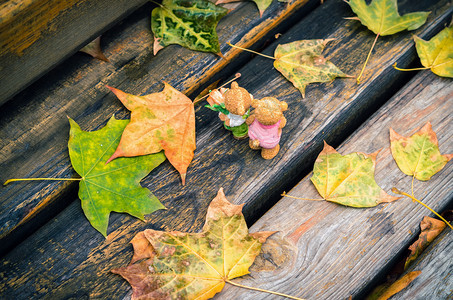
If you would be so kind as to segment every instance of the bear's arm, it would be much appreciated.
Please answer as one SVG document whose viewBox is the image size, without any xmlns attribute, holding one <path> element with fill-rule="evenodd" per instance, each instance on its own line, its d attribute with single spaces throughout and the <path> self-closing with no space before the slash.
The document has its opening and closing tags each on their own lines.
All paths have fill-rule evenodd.
<svg viewBox="0 0 453 300">
<path fill-rule="evenodd" d="M 280 120 L 279 128 L 282 128 L 286 126 L 287 121 L 285 117 L 281 117 L 283 118 Z"/>
<path fill-rule="evenodd" d="M 249 116 L 246 120 L 246 124 L 250 126 L 253 122 L 255 119 L 255 115 L 253 114 Z"/>
</svg>

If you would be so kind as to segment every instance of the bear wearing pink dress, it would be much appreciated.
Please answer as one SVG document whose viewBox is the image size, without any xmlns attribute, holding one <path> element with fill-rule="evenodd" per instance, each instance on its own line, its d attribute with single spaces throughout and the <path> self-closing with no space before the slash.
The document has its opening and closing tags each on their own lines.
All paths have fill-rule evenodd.
<svg viewBox="0 0 453 300">
<path fill-rule="evenodd" d="M 287 103 L 283 101 L 279 101 L 275 98 L 271 97 L 266 97 L 260 100 L 256 99 L 252 100 L 252 107 L 255 109 L 247 119 L 246 122 L 249 127 L 248 134 L 250 139 L 249 144 L 250 148 L 257 150 L 261 149 L 261 156 L 265 159 L 273 159 L 278 153 L 280 148 L 279 143 L 281 135 L 282 129 L 286 124 L 286 119 L 283 115 L 283 111 L 287 111 Z"/>
</svg>

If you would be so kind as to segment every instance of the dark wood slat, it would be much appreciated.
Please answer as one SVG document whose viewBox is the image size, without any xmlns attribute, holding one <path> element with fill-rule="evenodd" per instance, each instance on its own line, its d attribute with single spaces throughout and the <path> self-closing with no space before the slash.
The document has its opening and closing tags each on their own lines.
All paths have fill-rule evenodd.
<svg viewBox="0 0 453 300">
<path fill-rule="evenodd" d="M 406 299 L 421 300 L 428 299 L 437 300 L 449 299 L 453 298 L 453 261 L 452 257 L 453 249 L 453 232 L 447 227 L 442 234 L 436 238 L 430 246 L 426 248 L 419 258 L 408 268 L 407 272 L 418 271 L 422 272 L 408 287 L 392 297 L 392 300 L 399 300 Z"/>
<path fill-rule="evenodd" d="M 194 52 L 175 45 L 161 50 L 156 57 L 152 55 L 153 39 L 149 28 L 151 4 L 129 18 L 124 25 L 112 29 L 104 38 L 106 55 L 110 58 L 111 64 L 90 59 L 82 54 L 75 57 L 3 106 L 0 115 L 0 165 L 2 182 L 9 178 L 40 177 L 72 177 L 77 176 L 70 165 L 67 150 L 69 126 L 67 115 L 76 120 L 84 129 L 93 130 L 100 127 L 115 113 L 119 112 L 119 117 L 125 117 L 126 111 L 112 93 L 106 88 L 106 84 L 137 94 L 144 94 L 161 91 L 163 80 L 185 93 L 190 93 L 213 76 L 230 73 L 247 59 L 249 55 L 238 56 L 240 51 L 225 45 L 225 41 L 230 40 L 245 47 L 264 43 L 268 37 L 290 25 L 293 19 L 301 16 L 318 4 L 318 0 L 301 0 L 288 5 L 275 1 L 261 19 L 254 3 L 243 4 L 235 11 L 222 19 L 217 29 L 226 60 L 209 53 Z M 22 184 L 12 184 L 0 190 L 0 253 L 9 247 L 50 218 L 76 197 L 77 182 L 35 182 Z M 284 19 L 290 24 L 282 23 Z"/>
<path fill-rule="evenodd" d="M 352 295 L 354 299 L 364 299 L 363 290 L 386 272 L 398 254 L 403 252 L 419 233 L 419 224 L 424 215 L 434 215 L 421 205 L 414 203 L 408 198 L 399 199 L 395 202 L 366 209 L 351 208 L 324 201 L 306 201 L 285 197 L 280 201 L 251 227 L 250 231 L 278 230 L 277 234 L 273 235 L 263 247 L 262 252 L 251 269 L 251 276 L 236 281 L 242 284 L 281 292 L 306 299 L 347 299 Z M 453 124 L 451 120 L 453 108 L 448 101 L 453 98 L 453 86 L 450 79 L 438 77 L 429 71 L 424 71 L 417 76 L 338 148 L 338 152 L 344 155 L 353 152 L 371 153 L 382 149 L 377 158 L 375 177 L 378 184 L 389 193 L 393 186 L 410 193 L 412 177 L 403 175 L 390 155 L 389 127 L 403 135 L 410 135 L 427 122 L 431 122 L 439 140 L 441 153 L 453 153 Z M 451 185 L 453 178 L 453 164 L 451 162 L 428 182 L 415 181 L 413 190 L 418 198 L 437 211 L 442 211 L 453 202 L 453 189 Z M 274 299 L 274 297 L 229 286 L 217 297 L 221 299 Z M 311 173 L 287 194 L 292 196 L 315 199 L 320 197 L 310 180 Z M 440 260 L 450 259 L 449 263 L 439 271 L 438 278 L 444 277 L 451 269 L 451 251 L 440 255 Z M 412 294 L 408 293 L 400 299 L 413 299 Z M 447 299 L 443 298 L 421 297 L 425 299 Z"/>
<path fill-rule="evenodd" d="M 341 79 L 329 84 L 318 84 L 308 88 L 306 100 L 300 100 L 300 93 L 283 79 L 277 72 L 272 71 L 272 62 L 257 57 L 239 71 L 244 75 L 239 83 L 247 88 L 258 98 L 271 95 L 290 103 L 290 109 L 286 115 L 289 121 L 281 142 L 282 149 L 279 155 L 271 161 L 261 160 L 259 153 L 249 150 L 246 141 L 236 141 L 222 127 L 215 114 L 204 108 L 197 109 L 197 151 L 188 173 L 187 186 L 180 187 L 178 174 L 166 163 L 154 171 L 142 184 L 150 188 L 169 210 L 153 213 L 146 224 L 123 215 L 112 214 L 108 237 L 105 241 L 86 221 L 81 212 L 79 203 L 74 202 L 53 220 L 41 228 L 5 257 L 1 266 L 8 270 L 2 279 L 4 295 L 20 294 L 25 297 L 43 295 L 48 293 L 49 297 L 63 298 L 88 296 L 95 297 L 121 297 L 129 292 L 129 288 L 125 281 L 109 273 L 110 269 L 127 263 L 131 255 L 131 248 L 127 244 L 135 233 L 146 228 L 193 231 L 201 228 L 209 202 L 215 195 L 219 187 L 223 186 L 228 197 L 235 203 L 246 203 L 244 211 L 249 221 L 259 217 L 278 197 L 282 190 L 291 187 L 297 179 L 310 165 L 319 151 L 323 137 L 332 143 L 338 143 L 377 107 L 387 100 L 399 85 L 406 80 L 407 75 L 393 70 L 391 64 L 396 60 L 400 66 L 406 66 L 416 58 L 410 33 L 403 33 L 384 39 L 379 43 L 362 86 L 357 86 L 354 80 Z M 325 55 L 347 73 L 354 73 L 362 63 L 374 37 L 357 23 L 342 18 L 352 15 L 346 3 L 332 1 L 325 4 L 296 25 L 277 42 L 282 43 L 305 38 L 341 38 L 342 42 L 332 42 Z M 427 24 L 415 32 L 423 37 L 431 36 L 442 28 L 452 11 L 447 1 L 414 3 L 407 1 L 401 4 L 405 10 L 434 9 Z M 111 111 L 104 112 L 100 102 L 96 112 L 88 111 L 78 119 L 83 124 L 89 124 L 90 114 L 96 115 L 95 122 L 101 123 L 109 117 Z M 129 88 L 127 92 L 146 93 L 150 90 L 136 90 Z M 270 52 L 276 47 L 275 43 L 270 46 Z M 131 82 L 123 82 L 126 87 Z"/>
<path fill-rule="evenodd" d="M 0 4 L 0 60 L 1 64 L 0 81 L 0 106 L 16 94 L 66 58 L 73 54 L 108 28 L 147 2 L 143 0 L 122 0 L 116 2 L 95 0 L 59 0 L 55 1 L 39 0 L 15 1 L 10 0 Z"/>
</svg>

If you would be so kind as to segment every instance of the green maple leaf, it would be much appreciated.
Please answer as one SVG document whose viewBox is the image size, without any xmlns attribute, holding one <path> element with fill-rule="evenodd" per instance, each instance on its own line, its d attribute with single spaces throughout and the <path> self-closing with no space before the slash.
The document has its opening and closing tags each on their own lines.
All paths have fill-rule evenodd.
<svg viewBox="0 0 453 300">
<path fill-rule="evenodd" d="M 358 18 L 348 18 L 358 20 L 377 35 L 361 72 L 357 80 L 358 84 L 360 82 L 360 78 L 364 70 L 369 57 L 378 37 L 380 36 L 391 35 L 404 30 L 414 30 L 425 24 L 429 12 L 419 12 L 409 13 L 402 16 L 399 15 L 396 0 L 373 0 L 368 6 L 364 0 L 351 0 L 346 1 Z"/>
<path fill-rule="evenodd" d="M 222 7 L 216 5 L 206 0 L 164 0 L 161 6 L 156 8 L 152 11 L 151 25 L 154 36 L 154 55 L 161 49 L 166 46 L 172 44 L 178 44 L 192 50 L 207 52 L 220 53 L 220 48 L 216 28 L 217 24 L 221 18 L 227 14 L 228 10 Z"/>
<path fill-rule="evenodd" d="M 430 40 L 426 41 L 418 37 L 414 36 L 417 52 L 423 66 L 430 69 L 434 73 L 440 76 L 449 77 L 453 77 L 453 27 L 447 27 Z"/>
<path fill-rule="evenodd" d="M 337 77 L 350 77 L 339 69 L 332 63 L 324 58 L 321 54 L 326 44 L 332 40 L 326 39 L 328 40 L 317 39 L 319 40 L 304 40 L 296 41 L 291 43 L 278 45 L 274 53 L 275 56 L 274 67 L 279 71 L 299 89 L 303 97 L 305 97 L 305 88 L 309 83 L 322 82 L 328 82 L 333 80 Z"/>
<path fill-rule="evenodd" d="M 374 174 L 377 152 L 370 154 L 357 152 L 342 156 L 333 148 L 324 142 L 324 148 L 316 159 L 311 180 L 319 193 L 325 200 L 348 206 L 357 207 L 372 207 L 384 202 L 391 202 L 400 198 L 398 197 L 390 196 L 378 186 L 374 178 Z"/>
<path fill-rule="evenodd" d="M 69 119 L 71 127 L 68 146 L 71 162 L 76 172 L 82 177 L 79 187 L 79 198 L 81 199 L 83 211 L 93 227 L 106 236 L 110 212 L 125 212 L 137 218 L 144 219 L 144 214 L 148 214 L 164 207 L 154 195 L 147 189 L 140 186 L 140 180 L 166 159 L 164 153 L 158 153 L 145 156 L 130 158 L 119 158 L 107 164 L 108 159 L 115 151 L 120 141 L 121 136 L 129 120 L 116 120 L 113 116 L 104 128 L 93 132 L 84 132 L 74 120 Z"/>
<path fill-rule="evenodd" d="M 438 172 L 453 158 L 453 154 L 442 155 L 439 150 L 437 137 L 429 121 L 421 129 L 408 138 L 400 135 L 390 128 L 390 133 L 391 149 L 392 155 L 401 171 L 407 175 L 413 176 L 419 180 L 425 181 L 431 179 L 432 176 Z"/>
</svg>

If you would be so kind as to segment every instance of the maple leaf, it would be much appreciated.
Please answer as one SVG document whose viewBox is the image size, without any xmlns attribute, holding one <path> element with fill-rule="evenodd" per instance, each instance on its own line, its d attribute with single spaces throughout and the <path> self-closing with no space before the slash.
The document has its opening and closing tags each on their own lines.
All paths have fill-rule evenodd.
<svg viewBox="0 0 453 300">
<path fill-rule="evenodd" d="M 400 198 L 398 197 L 390 196 L 377 185 L 374 178 L 374 173 L 376 161 L 376 157 L 379 151 L 371 154 L 357 152 L 342 156 L 333 148 L 324 141 L 324 148 L 316 160 L 314 165 L 313 174 L 311 180 L 320 194 L 325 200 L 348 206 L 357 207 L 372 207 L 384 202 L 391 202 Z"/>
<path fill-rule="evenodd" d="M 266 9 L 269 7 L 273 0 L 252 0 L 257 6 L 259 10 L 260 16 L 261 17 Z M 215 5 L 227 3 L 243 1 L 241 0 L 218 0 Z"/>
<path fill-rule="evenodd" d="M 195 119 L 194 106 L 191 100 L 183 94 L 166 83 L 162 92 L 141 96 L 132 95 L 111 87 L 108 87 L 131 112 L 131 122 L 126 126 L 117 149 L 107 162 L 109 162 L 116 158 L 125 156 L 129 157 L 156 153 L 164 150 L 167 158 L 180 174 L 184 185 L 188 166 L 193 158 L 195 147 Z"/>
<path fill-rule="evenodd" d="M 162 153 L 133 158 L 121 158 L 109 164 L 105 164 L 106 160 L 113 154 L 119 142 L 122 133 L 129 120 L 116 120 L 113 116 L 104 128 L 93 132 L 84 132 L 74 120 L 68 119 L 71 125 L 68 146 L 71 162 L 75 170 L 82 178 L 79 185 L 79 198 L 81 199 L 83 211 L 93 227 L 106 236 L 110 212 L 125 212 L 137 218 L 144 219 L 144 215 L 165 208 L 149 190 L 140 186 L 139 181 L 166 159 Z"/>
<path fill-rule="evenodd" d="M 333 80 L 337 77 L 350 77 L 345 74 L 332 63 L 324 58 L 321 54 L 325 46 L 331 39 L 324 40 L 319 39 L 317 40 L 304 40 L 296 41 L 291 43 L 278 45 L 274 53 L 275 56 L 274 67 L 279 71 L 299 89 L 303 97 L 305 97 L 305 88 L 309 83 L 320 82 L 328 82 Z"/>
<path fill-rule="evenodd" d="M 106 62 L 108 62 L 110 61 L 106 58 L 101 49 L 100 40 L 101 37 L 99 36 L 81 49 L 79 51 L 87 54 L 90 55 L 95 58 Z"/>
<path fill-rule="evenodd" d="M 430 69 L 434 73 L 440 76 L 449 77 L 453 77 L 453 27 L 447 27 L 430 40 L 426 41 L 416 36 L 414 37 L 416 45 L 416 50 L 423 66 Z"/>
<path fill-rule="evenodd" d="M 207 52 L 220 53 L 220 48 L 218 38 L 216 31 L 216 26 L 220 19 L 228 13 L 227 9 L 216 5 L 206 0 L 164 0 L 161 5 L 152 11 L 152 15 L 151 24 L 154 35 L 154 56 L 162 48 L 171 44 L 178 44 L 192 50 L 202 51 Z"/>
<path fill-rule="evenodd" d="M 359 83 L 367 62 L 370 56 L 376 42 L 379 36 L 391 35 L 404 30 L 414 30 L 425 24 L 429 12 L 416 12 L 410 13 L 400 16 L 398 12 L 397 1 L 395 0 L 373 0 L 369 5 L 363 0 L 351 0 L 346 1 L 358 18 L 347 18 L 349 19 L 358 20 L 377 35 L 372 46 L 361 72 L 357 79 L 357 83 Z"/>
<path fill-rule="evenodd" d="M 405 270 L 409 266 L 411 262 L 415 260 L 426 247 L 442 232 L 446 226 L 445 222 L 426 216 L 425 216 L 420 224 L 421 232 L 418 239 L 408 248 L 411 252 L 405 263 Z"/>
<path fill-rule="evenodd" d="M 186 233 L 174 231 L 168 232 L 148 229 L 136 236 L 133 241 L 134 250 L 135 252 L 133 262 L 141 258 L 142 261 L 128 266 L 112 270 L 113 273 L 119 274 L 129 281 L 133 289 L 132 299 L 207 299 L 220 292 L 229 280 L 249 273 L 248 269 L 260 251 L 262 243 L 274 232 L 260 232 L 249 234 L 247 226 L 241 211 L 243 205 L 233 205 L 226 199 L 222 187 L 209 206 L 204 227 L 201 233 Z"/>
<path fill-rule="evenodd" d="M 425 181 L 430 179 L 435 174 L 440 171 L 453 156 L 453 154 L 441 155 L 439 150 L 437 137 L 432 128 L 431 122 L 427 122 L 422 128 L 410 137 L 405 137 L 400 135 L 390 128 L 390 138 L 392 155 L 401 171 L 407 175 L 413 176 L 419 180 Z"/>
</svg>

